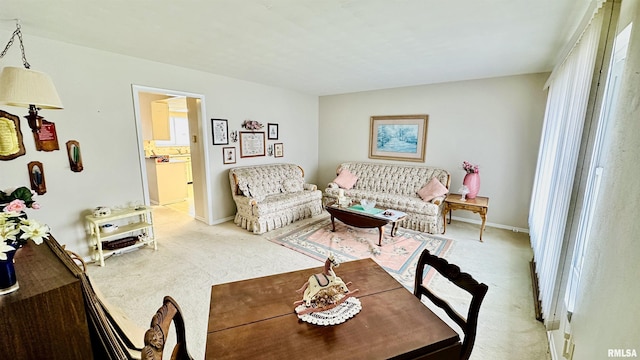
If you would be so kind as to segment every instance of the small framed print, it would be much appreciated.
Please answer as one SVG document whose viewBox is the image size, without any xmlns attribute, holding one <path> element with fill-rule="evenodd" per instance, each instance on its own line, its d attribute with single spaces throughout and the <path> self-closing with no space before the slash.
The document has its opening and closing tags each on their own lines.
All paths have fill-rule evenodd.
<svg viewBox="0 0 640 360">
<path fill-rule="evenodd" d="M 283 143 L 275 143 L 274 146 L 274 157 L 283 157 Z"/>
<path fill-rule="evenodd" d="M 272 123 L 268 123 L 267 127 L 268 139 L 269 140 L 278 140 L 278 124 Z"/>
<path fill-rule="evenodd" d="M 225 119 L 211 119 L 212 125 L 213 145 L 229 145 L 228 128 L 228 121 Z"/>
<path fill-rule="evenodd" d="M 236 148 L 234 147 L 223 147 L 223 164 L 235 164 L 236 162 Z"/>
</svg>

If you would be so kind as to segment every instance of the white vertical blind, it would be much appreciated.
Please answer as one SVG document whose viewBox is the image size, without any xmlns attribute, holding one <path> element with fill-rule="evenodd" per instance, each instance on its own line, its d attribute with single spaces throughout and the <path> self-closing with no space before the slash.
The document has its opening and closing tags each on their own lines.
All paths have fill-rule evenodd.
<svg viewBox="0 0 640 360">
<path fill-rule="evenodd" d="M 615 39 L 613 57 L 606 83 L 605 96 L 597 127 L 591 160 L 588 166 L 589 172 L 583 198 L 583 208 L 580 214 L 574 249 L 565 297 L 566 308 L 570 312 L 574 311 L 582 269 L 584 257 L 587 249 L 590 236 L 591 224 L 594 215 L 600 187 L 600 183 L 603 170 L 600 158 L 608 124 L 616 108 L 619 87 L 621 82 L 632 24 L 629 24 Z"/>
<path fill-rule="evenodd" d="M 558 268 L 576 168 L 597 50 L 602 22 L 602 14 L 597 14 L 585 30 L 575 46 L 561 65 L 555 69 L 551 77 L 534 184 L 529 215 L 530 236 L 538 278 L 542 314 L 546 321 L 551 317 L 550 311 L 553 304 Z"/>
</svg>

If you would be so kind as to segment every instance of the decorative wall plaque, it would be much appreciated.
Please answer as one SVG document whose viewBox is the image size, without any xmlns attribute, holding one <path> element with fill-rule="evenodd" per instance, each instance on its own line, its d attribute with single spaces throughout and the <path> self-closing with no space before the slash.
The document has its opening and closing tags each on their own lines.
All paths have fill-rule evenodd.
<svg viewBox="0 0 640 360">
<path fill-rule="evenodd" d="M 69 164 L 72 171 L 77 172 L 81 172 L 83 169 L 82 159 L 80 151 L 79 143 L 74 140 L 69 140 L 66 144 L 68 156 Z"/>
<path fill-rule="evenodd" d="M 57 135 L 54 123 L 46 120 L 42 119 L 42 126 L 38 132 L 33 132 L 34 139 L 37 151 L 50 151 L 59 150 L 59 147 Z"/>
<path fill-rule="evenodd" d="M 20 121 L 19 117 L 0 110 L 0 160 L 10 160 L 23 155 L 26 153 L 23 142 L 23 138 L 20 126 Z"/>
<path fill-rule="evenodd" d="M 46 185 L 43 167 L 42 163 L 37 161 L 33 161 L 28 163 L 28 168 L 30 180 L 31 189 L 35 191 L 39 195 L 46 193 Z"/>
</svg>

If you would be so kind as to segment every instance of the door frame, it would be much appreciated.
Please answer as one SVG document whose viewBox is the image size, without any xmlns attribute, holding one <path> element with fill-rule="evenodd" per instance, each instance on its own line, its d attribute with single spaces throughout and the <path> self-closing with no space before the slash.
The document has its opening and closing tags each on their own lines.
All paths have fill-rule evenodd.
<svg viewBox="0 0 640 360">
<path fill-rule="evenodd" d="M 204 95 L 180 91 L 156 88 L 132 84 L 132 92 L 137 135 L 139 161 L 144 201 L 146 205 L 150 205 L 150 201 L 148 183 L 148 177 L 146 169 L 142 125 L 140 113 L 139 93 L 146 93 L 161 94 L 171 96 L 183 96 L 200 100 L 200 108 L 198 112 L 198 128 L 200 130 L 199 136 L 200 140 L 196 142 L 196 146 L 203 156 L 203 158 L 197 171 L 193 171 L 194 177 L 194 184 L 204 184 L 201 187 L 204 194 L 205 200 L 202 204 L 202 209 L 197 208 L 199 202 L 194 201 L 196 219 L 204 222 L 209 225 L 213 225 L 213 213 L 211 207 L 212 202 L 211 195 L 211 184 L 209 163 L 209 152 L 205 145 L 210 141 L 207 123 L 204 119 L 206 112 L 205 100 Z M 202 210 L 200 217 L 198 210 Z"/>
</svg>

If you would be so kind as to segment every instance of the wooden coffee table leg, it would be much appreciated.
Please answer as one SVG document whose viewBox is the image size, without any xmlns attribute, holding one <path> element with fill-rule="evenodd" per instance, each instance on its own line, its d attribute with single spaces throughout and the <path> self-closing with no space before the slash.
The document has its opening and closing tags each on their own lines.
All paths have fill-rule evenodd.
<svg viewBox="0 0 640 360">
<path fill-rule="evenodd" d="M 384 230 L 383 229 L 384 226 L 381 226 L 377 229 L 379 229 L 379 241 L 378 246 L 381 246 L 381 242 L 383 237 Z"/>
<path fill-rule="evenodd" d="M 335 232 L 335 224 L 334 217 L 335 216 L 331 215 L 332 231 L 333 232 Z"/>
</svg>

